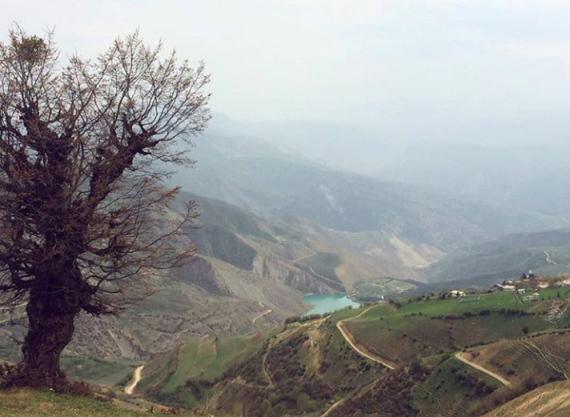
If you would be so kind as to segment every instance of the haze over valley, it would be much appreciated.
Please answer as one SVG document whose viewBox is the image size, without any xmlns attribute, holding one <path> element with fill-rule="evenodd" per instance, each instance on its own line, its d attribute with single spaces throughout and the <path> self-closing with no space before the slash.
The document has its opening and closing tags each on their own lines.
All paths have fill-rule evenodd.
<svg viewBox="0 0 570 417">
<path fill-rule="evenodd" d="M 565 417 L 570 415 L 570 123 L 570 5 L 563 1 L 335 0 L 110 1 L 29 1 L 25 7 L 4 2 L 0 20 L 8 30 L 0 40 L 0 417 L 72 416 L 93 417 L 169 415 L 223 417 Z"/>
</svg>

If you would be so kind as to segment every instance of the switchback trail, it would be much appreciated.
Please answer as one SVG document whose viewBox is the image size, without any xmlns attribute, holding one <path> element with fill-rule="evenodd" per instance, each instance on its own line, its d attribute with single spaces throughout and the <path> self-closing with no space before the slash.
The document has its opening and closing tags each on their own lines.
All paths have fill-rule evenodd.
<svg viewBox="0 0 570 417">
<path fill-rule="evenodd" d="M 136 368 L 134 372 L 131 380 L 127 386 L 125 388 L 124 392 L 127 394 L 132 395 L 134 390 L 142 378 L 142 371 L 145 365 L 141 365 Z"/>
<path fill-rule="evenodd" d="M 378 356 L 369 351 L 365 348 L 363 346 L 359 346 L 353 336 L 348 330 L 344 323 L 344 322 L 356 319 L 360 317 L 371 309 L 375 307 L 375 305 L 364 310 L 357 316 L 342 320 L 339 320 L 336 324 L 336 326 L 339 331 L 348 344 L 350 345 L 352 349 L 360 355 L 366 358 L 382 365 L 391 370 L 396 369 L 389 361 Z"/>
<path fill-rule="evenodd" d="M 506 386 L 511 386 L 511 383 L 502 377 L 495 373 L 483 367 L 468 360 L 461 356 L 463 352 L 457 352 L 455 355 L 456 358 L 462 362 L 484 373 L 500 382 L 502 384 Z"/>
</svg>

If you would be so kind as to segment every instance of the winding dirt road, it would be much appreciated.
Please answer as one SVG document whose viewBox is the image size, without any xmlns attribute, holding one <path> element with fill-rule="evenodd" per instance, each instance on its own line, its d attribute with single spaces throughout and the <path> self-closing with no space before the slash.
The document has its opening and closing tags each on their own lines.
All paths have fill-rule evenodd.
<svg viewBox="0 0 570 417">
<path fill-rule="evenodd" d="M 344 322 L 357 319 L 367 312 L 376 306 L 372 306 L 362 311 L 359 315 L 343 320 L 339 320 L 336 324 L 336 326 L 339 331 L 348 344 L 350 345 L 352 349 L 360 355 L 366 358 L 382 365 L 391 370 L 395 369 L 395 366 L 385 359 L 380 357 L 369 351 L 365 348 L 357 344 L 352 334 L 348 330 L 345 325 Z"/>
<path fill-rule="evenodd" d="M 124 392 L 127 394 L 132 395 L 134 391 L 134 390 L 142 378 L 142 371 L 144 367 L 144 365 L 139 365 L 135 370 L 132 377 L 130 382 L 129 383 L 125 388 Z"/>
<path fill-rule="evenodd" d="M 374 305 L 364 310 L 356 316 L 347 319 L 341 320 L 336 323 L 337 328 L 346 341 L 356 353 L 366 358 L 382 365 L 391 370 L 395 369 L 395 366 L 387 360 L 369 351 L 365 348 L 357 344 L 353 335 L 349 332 L 344 323 L 344 322 L 357 319 L 374 307 Z M 505 386 L 511 386 L 511 383 L 499 375 L 483 367 L 468 360 L 462 356 L 462 352 L 457 352 L 455 355 L 456 358 L 467 365 L 482 372 L 495 379 Z M 339 404 L 336 404 L 323 415 L 325 415 Z"/>
<path fill-rule="evenodd" d="M 466 359 L 462 356 L 462 352 L 455 353 L 455 357 L 462 362 L 484 373 L 500 382 L 502 384 L 506 386 L 511 386 L 511 383 L 502 377 L 495 373 L 485 368 Z"/>
<path fill-rule="evenodd" d="M 546 251 L 544 251 L 544 253 L 546 257 L 546 262 L 550 264 L 557 265 L 558 265 L 557 262 L 553 261 L 550 256 L 550 254 Z"/>
</svg>

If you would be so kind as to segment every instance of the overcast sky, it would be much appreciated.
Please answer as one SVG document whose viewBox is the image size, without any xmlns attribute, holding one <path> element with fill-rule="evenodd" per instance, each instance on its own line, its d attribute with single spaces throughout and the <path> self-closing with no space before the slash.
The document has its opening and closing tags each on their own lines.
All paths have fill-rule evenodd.
<svg viewBox="0 0 570 417">
<path fill-rule="evenodd" d="M 139 28 L 145 39 L 152 43 L 161 38 L 168 48 L 176 48 L 181 56 L 195 62 L 203 60 L 212 76 L 212 109 L 232 117 L 256 120 L 305 120 L 330 121 L 394 131 L 415 127 L 452 132 L 479 120 L 512 123 L 529 118 L 563 124 L 570 109 L 570 2 L 551 0 L 486 0 L 482 1 L 442 0 L 132 0 L 34 0 L 22 1 L 1 0 L 0 22 L 5 29 L 16 21 L 30 33 L 41 33 L 44 28 L 55 27 L 57 43 L 65 53 L 77 51 L 84 56 L 95 55 L 109 45 L 114 37 Z"/>
</svg>

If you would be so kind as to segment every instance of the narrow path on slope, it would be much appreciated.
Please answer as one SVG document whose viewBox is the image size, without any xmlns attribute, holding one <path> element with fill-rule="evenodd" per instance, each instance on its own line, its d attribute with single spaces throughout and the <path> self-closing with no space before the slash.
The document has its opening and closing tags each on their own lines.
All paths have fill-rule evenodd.
<svg viewBox="0 0 570 417">
<path fill-rule="evenodd" d="M 463 352 L 457 352 L 455 355 L 456 358 L 462 362 L 484 373 L 500 382 L 502 384 L 506 386 L 511 386 L 511 383 L 502 377 L 486 368 L 472 362 L 461 356 Z"/>
<path fill-rule="evenodd" d="M 267 369 L 267 365 L 266 362 L 270 349 L 271 345 L 268 345 L 265 353 L 262 359 L 262 370 L 265 376 L 269 383 L 270 388 L 274 388 L 274 385 L 270 375 Z"/>
<path fill-rule="evenodd" d="M 317 252 L 314 253 L 294 260 L 289 259 L 277 254 L 272 254 L 276 257 L 293 264 L 301 265 L 309 269 L 309 272 L 313 274 L 316 277 L 323 279 L 332 283 L 336 285 L 341 291 L 345 291 L 344 285 L 342 282 L 333 280 L 333 279 L 326 277 L 316 272 L 310 265 L 298 261 L 302 260 L 307 259 L 313 256 L 317 255 Z"/>
<path fill-rule="evenodd" d="M 123 346 L 120 344 L 118 339 L 114 333 L 111 329 L 108 329 L 107 332 L 111 337 L 117 346 L 123 357 L 129 356 L 128 355 Z"/>
<path fill-rule="evenodd" d="M 544 251 L 544 253 L 546 257 L 546 262 L 550 264 L 557 265 L 558 265 L 557 262 L 551 260 L 553 259 L 550 258 L 550 254 L 546 251 Z"/>
<path fill-rule="evenodd" d="M 145 365 L 141 365 L 136 368 L 134 372 L 131 380 L 127 386 L 125 388 L 124 392 L 127 394 L 132 395 L 134 391 L 134 390 L 142 378 L 142 371 Z"/>
<path fill-rule="evenodd" d="M 252 323 L 254 323 L 259 319 L 273 312 L 273 310 L 269 309 L 257 316 L 252 320 Z"/>
<path fill-rule="evenodd" d="M 338 287 L 344 290 L 344 286 L 341 281 L 336 281 L 332 279 L 322 275 L 318 273 L 309 265 L 305 263 L 299 262 L 293 262 L 296 264 L 304 266 L 309 269 L 310 272 L 314 275 L 321 279 L 328 281 L 334 284 Z"/>
<path fill-rule="evenodd" d="M 371 306 L 363 311 L 357 316 L 342 320 L 339 320 L 336 324 L 337 328 L 343 337 L 353 350 L 362 356 L 366 358 L 382 365 L 391 370 L 395 369 L 395 366 L 390 363 L 391 362 L 374 354 L 362 346 L 359 346 L 353 336 L 348 330 L 344 323 L 344 322 L 357 319 L 370 310 L 377 306 Z"/>
</svg>

